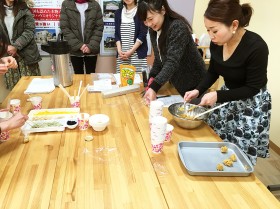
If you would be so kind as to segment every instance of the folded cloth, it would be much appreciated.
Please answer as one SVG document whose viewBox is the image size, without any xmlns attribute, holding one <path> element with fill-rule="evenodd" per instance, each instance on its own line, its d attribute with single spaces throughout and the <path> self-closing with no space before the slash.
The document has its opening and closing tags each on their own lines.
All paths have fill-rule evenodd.
<svg viewBox="0 0 280 209">
<path fill-rule="evenodd" d="M 41 78 L 34 78 L 28 86 L 26 90 L 25 89 L 24 94 L 28 94 L 43 93 L 48 93 L 52 92 L 55 88 L 53 78 L 49 78 L 45 79 Z"/>
</svg>

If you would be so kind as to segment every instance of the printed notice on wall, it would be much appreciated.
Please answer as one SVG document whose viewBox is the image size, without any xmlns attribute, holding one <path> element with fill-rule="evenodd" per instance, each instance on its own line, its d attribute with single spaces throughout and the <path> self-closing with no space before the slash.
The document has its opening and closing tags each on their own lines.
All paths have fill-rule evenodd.
<svg viewBox="0 0 280 209">
<path fill-rule="evenodd" d="M 55 40 L 57 39 L 57 35 L 60 31 L 59 26 L 60 11 L 63 0 L 34 0 L 35 5 L 31 10 L 34 16 L 35 22 L 35 39 L 39 50 L 41 55 L 47 55 L 49 54 L 41 50 L 41 44 L 45 44 L 50 40 Z"/>
</svg>

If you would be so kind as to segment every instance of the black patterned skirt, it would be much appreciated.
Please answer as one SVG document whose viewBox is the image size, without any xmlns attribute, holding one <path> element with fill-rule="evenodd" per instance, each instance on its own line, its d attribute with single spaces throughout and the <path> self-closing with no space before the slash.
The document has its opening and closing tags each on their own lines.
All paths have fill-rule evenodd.
<svg viewBox="0 0 280 209">
<path fill-rule="evenodd" d="M 209 116 L 206 122 L 210 125 L 213 130 L 220 136 L 223 141 L 231 142 L 235 144 L 241 148 L 245 153 L 251 161 L 253 165 L 256 165 L 257 157 L 262 157 L 264 158 L 269 157 L 269 135 L 271 112 L 271 96 L 267 89 L 263 87 L 259 93 L 252 97 L 247 99 L 229 102 L 228 104 L 212 112 Z M 223 86 L 220 90 L 228 90 L 227 86 Z M 215 106 L 219 105 L 218 102 Z"/>
</svg>

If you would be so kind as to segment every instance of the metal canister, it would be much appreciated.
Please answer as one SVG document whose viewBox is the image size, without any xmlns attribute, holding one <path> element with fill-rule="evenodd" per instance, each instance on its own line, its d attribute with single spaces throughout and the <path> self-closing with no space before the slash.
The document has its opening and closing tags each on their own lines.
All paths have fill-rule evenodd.
<svg viewBox="0 0 280 209">
<path fill-rule="evenodd" d="M 54 85 L 57 86 L 60 84 L 64 87 L 65 87 L 69 86 L 73 84 L 73 77 L 72 79 L 73 72 L 72 65 L 70 59 L 70 49 L 71 49 L 67 41 L 63 40 L 63 35 L 59 34 L 57 40 L 52 41 L 48 41 L 48 44 L 44 45 L 41 45 L 41 49 L 46 52 L 50 54 L 52 70 L 54 81 Z"/>
</svg>

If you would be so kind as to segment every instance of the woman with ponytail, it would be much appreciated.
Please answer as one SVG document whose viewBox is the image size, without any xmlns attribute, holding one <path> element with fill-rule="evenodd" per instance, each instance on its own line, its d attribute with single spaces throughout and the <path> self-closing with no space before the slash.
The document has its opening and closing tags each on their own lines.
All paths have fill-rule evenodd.
<svg viewBox="0 0 280 209">
<path fill-rule="evenodd" d="M 268 47 L 264 40 L 257 34 L 244 28 L 249 25 L 253 9 L 249 4 L 244 4 L 240 5 L 239 0 L 210 0 L 204 15 L 204 22 L 211 39 L 210 49 L 211 53 L 210 65 L 205 79 L 192 91 L 186 92 L 184 98 L 187 101 L 200 96 L 221 76 L 224 78 L 224 85 L 220 90 L 208 93 L 203 96 L 199 105 L 206 105 L 215 106 L 228 101 L 227 105 L 212 112 L 207 121 L 208 123 L 224 141 L 235 143 L 245 152 L 253 164 L 256 165 L 257 157 L 269 157 L 269 133 L 271 113 L 271 96 L 267 89 L 267 81 Z"/>
<path fill-rule="evenodd" d="M 168 81 L 175 87 L 179 94 L 183 96 L 185 92 L 196 87 L 198 83 L 202 80 L 206 72 L 204 62 L 192 38 L 192 30 L 191 26 L 185 18 L 174 11 L 170 7 L 167 0 L 140 0 L 138 4 L 138 10 L 137 12 L 140 20 L 144 21 L 144 24 L 149 27 L 149 31 L 155 56 L 153 66 L 149 74 L 149 85 L 144 97 L 147 104 L 156 99 L 156 94 L 161 87 Z"/>
</svg>

